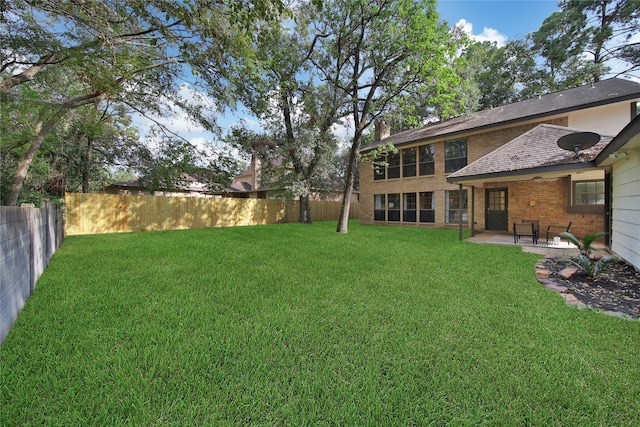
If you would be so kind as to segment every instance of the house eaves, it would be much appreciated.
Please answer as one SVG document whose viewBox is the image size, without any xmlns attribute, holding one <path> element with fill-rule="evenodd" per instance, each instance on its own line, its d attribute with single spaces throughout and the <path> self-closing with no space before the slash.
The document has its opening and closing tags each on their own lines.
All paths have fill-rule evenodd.
<svg viewBox="0 0 640 427">
<path fill-rule="evenodd" d="M 609 165 L 615 161 L 615 154 L 617 151 L 625 148 L 631 149 L 640 147 L 640 115 L 638 115 L 614 137 L 614 138 L 598 155 L 595 160 L 596 165 L 601 166 Z M 614 155 L 613 160 L 610 156 Z"/>
<path fill-rule="evenodd" d="M 480 111 L 470 116 L 462 116 L 428 125 L 420 129 L 407 130 L 392 135 L 362 149 L 362 152 L 370 151 L 382 144 L 391 143 L 397 147 L 417 142 L 456 137 L 466 134 L 484 131 L 499 127 L 512 125 L 523 122 L 542 119 L 581 110 L 630 100 L 640 97 L 640 84 L 633 81 L 618 78 L 614 78 L 514 103 Z"/>
</svg>

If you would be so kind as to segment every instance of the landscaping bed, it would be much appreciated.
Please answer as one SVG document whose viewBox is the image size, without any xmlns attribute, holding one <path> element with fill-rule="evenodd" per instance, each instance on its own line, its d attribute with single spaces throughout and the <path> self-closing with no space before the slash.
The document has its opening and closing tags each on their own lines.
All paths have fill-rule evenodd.
<svg viewBox="0 0 640 427">
<path fill-rule="evenodd" d="M 544 264 L 551 274 L 549 278 L 558 284 L 567 288 L 567 292 L 572 294 L 582 303 L 591 308 L 623 314 L 636 319 L 640 319 L 640 273 L 631 265 L 623 261 L 615 261 L 607 265 L 605 270 L 594 276 L 579 272 L 568 278 L 562 277 L 559 273 L 566 268 L 573 266 L 564 258 L 546 258 Z"/>
</svg>

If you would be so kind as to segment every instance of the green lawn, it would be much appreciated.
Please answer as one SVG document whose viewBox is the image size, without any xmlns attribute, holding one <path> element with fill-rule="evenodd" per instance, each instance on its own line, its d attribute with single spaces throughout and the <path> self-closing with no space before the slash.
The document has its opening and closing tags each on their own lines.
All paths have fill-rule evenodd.
<svg viewBox="0 0 640 427">
<path fill-rule="evenodd" d="M 535 256 L 516 248 L 458 242 L 457 231 L 364 226 L 352 221 L 348 235 L 335 234 L 335 223 L 300 224 L 69 237 L 57 252 L 0 351 L 0 425 L 372 425 L 565 425 L 640 425 L 640 323 L 567 306 L 559 296 L 537 284 L 534 273 Z"/>
</svg>

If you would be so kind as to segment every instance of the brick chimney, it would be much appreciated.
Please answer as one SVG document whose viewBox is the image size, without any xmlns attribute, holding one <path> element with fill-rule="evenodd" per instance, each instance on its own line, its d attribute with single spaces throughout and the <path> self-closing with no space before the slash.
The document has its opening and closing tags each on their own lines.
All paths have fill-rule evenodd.
<svg viewBox="0 0 640 427">
<path fill-rule="evenodd" d="M 261 163 L 257 156 L 253 155 L 251 163 L 251 168 L 253 172 L 250 183 L 253 191 L 257 190 L 261 184 Z"/>
<path fill-rule="evenodd" d="M 390 128 L 388 124 L 383 120 L 382 120 L 375 122 L 374 139 L 376 142 L 386 138 L 390 136 Z"/>
</svg>

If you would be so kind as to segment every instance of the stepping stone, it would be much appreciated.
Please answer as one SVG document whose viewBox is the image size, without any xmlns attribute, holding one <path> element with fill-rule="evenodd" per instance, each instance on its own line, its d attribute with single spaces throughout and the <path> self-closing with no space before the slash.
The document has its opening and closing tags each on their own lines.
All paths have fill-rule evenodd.
<svg viewBox="0 0 640 427">
<path fill-rule="evenodd" d="M 549 278 L 550 274 L 550 271 L 545 269 L 544 270 L 540 269 L 542 270 L 536 270 L 536 277 L 540 279 L 541 278 Z"/>
<path fill-rule="evenodd" d="M 561 277 L 568 280 L 578 272 L 578 268 L 574 267 L 567 267 L 558 273 L 560 277 Z"/>
<path fill-rule="evenodd" d="M 545 288 L 546 287 L 551 290 L 561 293 L 565 293 L 568 289 L 566 286 L 559 285 L 554 282 L 550 282 L 550 283 L 545 284 Z"/>
</svg>

